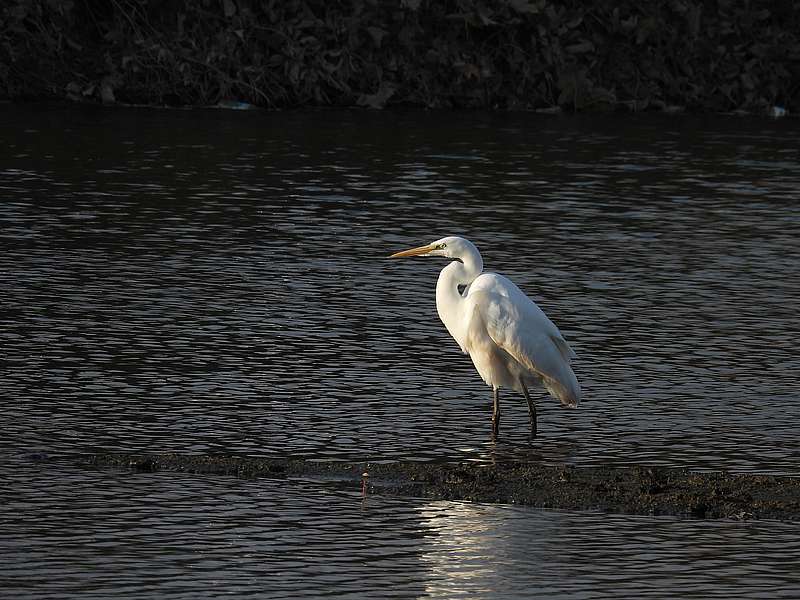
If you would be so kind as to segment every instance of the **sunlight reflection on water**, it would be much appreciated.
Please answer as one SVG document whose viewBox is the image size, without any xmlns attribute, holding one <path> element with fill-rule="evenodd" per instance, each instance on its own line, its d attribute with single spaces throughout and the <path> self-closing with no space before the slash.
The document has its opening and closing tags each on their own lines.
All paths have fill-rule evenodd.
<svg viewBox="0 0 800 600">
<path fill-rule="evenodd" d="M 18 515 L 19 527 L 11 528 L 0 540 L 0 570 L 5 592 L 15 598 L 126 597 L 216 598 L 220 596 L 285 598 L 299 597 L 574 598 L 664 597 L 699 598 L 793 598 L 800 580 L 800 549 L 796 525 L 771 522 L 698 521 L 590 513 L 563 513 L 497 505 L 371 496 L 362 504 L 356 482 L 351 490 L 333 489 L 309 480 L 242 480 L 171 473 L 144 474 L 104 473 L 50 465 L 47 474 L 20 467 L 20 483 L 5 508 Z"/>
</svg>

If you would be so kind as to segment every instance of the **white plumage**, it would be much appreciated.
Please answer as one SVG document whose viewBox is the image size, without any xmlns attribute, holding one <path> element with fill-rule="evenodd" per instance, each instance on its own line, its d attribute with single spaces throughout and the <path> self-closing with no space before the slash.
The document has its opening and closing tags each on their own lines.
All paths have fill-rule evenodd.
<svg viewBox="0 0 800 600">
<path fill-rule="evenodd" d="M 493 420 L 493 435 L 499 433 L 499 388 L 510 388 L 522 393 L 528 402 L 532 433 L 536 434 L 536 411 L 527 389 L 529 385 L 543 386 L 566 407 L 578 407 L 582 390 L 569 363 L 576 356 L 557 328 L 537 305 L 506 277 L 495 273 L 482 273 L 483 261 L 476 247 L 464 238 L 452 236 L 437 240 L 427 245 L 396 253 L 391 257 L 420 256 L 440 256 L 455 259 L 442 269 L 436 285 L 436 305 L 441 320 L 464 352 L 469 354 L 480 376 L 493 390 L 494 401 Z"/>
</svg>

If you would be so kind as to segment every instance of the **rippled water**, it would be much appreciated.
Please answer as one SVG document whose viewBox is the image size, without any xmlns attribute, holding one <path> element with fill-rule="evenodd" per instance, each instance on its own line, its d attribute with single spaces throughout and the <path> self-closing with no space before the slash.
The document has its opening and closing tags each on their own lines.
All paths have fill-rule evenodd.
<svg viewBox="0 0 800 600">
<path fill-rule="evenodd" d="M 244 481 L 226 477 L 205 478 L 171 473 L 152 474 L 100 473 L 49 467 L 47 478 L 29 471 L 30 480 L 20 484 L 4 509 L 18 515 L 11 535 L 0 538 L 0 573 L 6 595 L 19 599 L 51 597 L 130 598 L 304 597 L 485 598 L 509 597 L 630 598 L 795 598 L 800 582 L 800 542 L 797 525 L 765 522 L 687 521 L 590 513 L 558 513 L 504 506 L 372 496 L 362 503 L 358 490 L 339 490 L 311 481 Z"/>
<path fill-rule="evenodd" d="M 330 111 L 273 113 L 25 108 L 6 105 L 0 112 L 0 277 L 4 374 L 0 384 L 1 453 L 8 457 L 36 452 L 65 457 L 98 449 L 233 453 L 349 460 L 496 460 L 510 457 L 578 465 L 642 463 L 800 475 L 799 404 L 797 400 L 800 231 L 800 123 L 720 117 L 560 117 L 514 114 Z M 443 264 L 434 259 L 386 261 L 388 253 L 450 234 L 466 235 L 480 247 L 487 267 L 510 275 L 555 320 L 579 356 L 575 366 L 586 400 L 577 411 L 560 410 L 550 399 L 540 398 L 539 438 L 529 444 L 525 402 L 508 394 L 501 441 L 490 444 L 490 393 L 438 321 L 434 304 L 434 281 Z M 134 555 L 137 542 L 155 555 L 169 533 L 186 534 L 169 519 L 171 497 L 197 486 L 209 501 L 196 509 L 209 518 L 210 565 L 243 577 L 242 594 L 258 583 L 253 563 L 275 571 L 278 558 L 259 559 L 263 540 L 280 531 L 288 543 L 303 543 L 283 508 L 241 530 L 224 526 L 227 487 L 253 505 L 297 502 L 305 518 L 331 509 L 339 516 L 332 526 L 348 529 L 352 497 L 304 481 L 287 486 L 188 478 L 170 485 L 170 476 L 114 476 L 69 471 L 33 477 L 25 495 L 43 531 L 73 517 L 38 496 L 52 476 L 87 488 L 77 520 L 101 511 L 120 519 L 99 532 L 123 552 L 116 574 Z M 566 537 L 563 562 L 519 584 L 557 586 L 557 571 L 579 576 L 589 543 L 612 537 L 624 557 L 605 566 L 629 571 L 638 594 L 646 582 L 635 576 L 646 539 L 663 540 L 652 558 L 679 582 L 685 564 L 670 557 L 714 550 L 720 539 L 762 529 L 784 540 L 782 526 L 717 524 L 530 512 L 514 509 L 377 499 L 371 513 L 400 527 L 419 573 L 440 573 L 441 581 L 401 590 L 390 576 L 391 589 L 455 596 L 460 574 L 437 550 L 427 537 L 415 538 L 425 515 L 443 514 L 465 531 L 485 518 L 491 536 L 478 527 L 465 544 L 484 544 L 511 522 L 525 534 L 525 557 L 505 555 L 499 572 L 542 555 L 538 531 L 586 529 L 592 540 Z M 321 548 L 318 563 L 287 563 L 275 585 L 301 585 L 302 573 L 351 554 L 346 537 Z M 181 539 L 164 550 L 162 583 L 201 550 Z M 162 533 L 142 531 L 127 539 L 141 511 L 151 510 Z M 706 595 L 731 588 L 711 565 L 701 586 Z M 54 566 L 35 554 L 20 569 L 46 576 Z M 126 504 L 150 486 L 159 490 L 150 505 Z M 741 546 L 742 557 L 766 551 L 757 535 Z M 796 564 L 770 563 L 786 583 Z M 12 480 L 26 486 L 26 468 L 9 470 Z M 253 559 L 237 570 L 231 566 L 247 551 Z M 98 595 L 111 583 L 96 575 Z M 17 540 L 26 524 L 10 523 Z M 491 572 L 474 580 L 494 586 Z"/>
</svg>

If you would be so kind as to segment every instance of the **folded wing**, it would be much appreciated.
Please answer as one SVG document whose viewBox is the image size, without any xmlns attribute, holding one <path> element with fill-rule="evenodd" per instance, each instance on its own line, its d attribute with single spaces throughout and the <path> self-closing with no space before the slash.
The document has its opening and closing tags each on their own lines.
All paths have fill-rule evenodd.
<svg viewBox="0 0 800 600">
<path fill-rule="evenodd" d="M 578 405 L 581 393 L 580 386 L 569 364 L 575 354 L 556 327 L 538 306 L 523 293 L 513 282 L 498 274 L 489 273 L 480 276 L 470 287 L 467 298 L 468 302 L 467 310 L 472 313 L 472 321 L 476 327 L 485 327 L 485 332 L 495 345 L 518 363 L 522 375 L 526 380 L 541 382 L 549 392 L 566 406 L 574 407 Z"/>
</svg>

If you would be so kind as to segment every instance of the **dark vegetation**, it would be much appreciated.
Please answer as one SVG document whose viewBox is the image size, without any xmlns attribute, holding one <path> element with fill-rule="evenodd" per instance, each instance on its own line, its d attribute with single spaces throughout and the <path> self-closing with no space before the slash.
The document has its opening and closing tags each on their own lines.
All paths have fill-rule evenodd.
<svg viewBox="0 0 800 600">
<path fill-rule="evenodd" d="M 579 468 L 513 462 L 484 465 L 475 463 L 443 464 L 408 462 L 374 464 L 250 458 L 227 456 L 198 456 L 174 454 L 97 454 L 83 458 L 82 463 L 95 467 L 122 468 L 141 472 L 172 471 L 254 478 L 281 479 L 288 477 L 314 477 L 325 483 L 355 492 L 361 489 L 363 474 L 366 468 L 369 493 L 390 494 L 438 499 L 520 504 L 542 508 L 570 510 L 590 510 L 634 514 L 675 515 L 696 518 L 728 518 L 739 519 L 768 518 L 800 521 L 800 479 L 762 475 L 703 473 L 656 467 L 611 468 L 607 467 Z"/>
<path fill-rule="evenodd" d="M 776 105 L 800 111 L 800 7 L 792 0 L 742 0 L 641 2 L 628 0 L 495 0 L 6 0 L 0 10 L 0 97 L 8 99 L 72 98 L 76 100 L 177 105 L 208 105 L 232 99 L 266 107 L 330 105 L 456 107 L 658 110 L 677 105 L 690 109 L 766 111 Z"/>
</svg>

